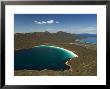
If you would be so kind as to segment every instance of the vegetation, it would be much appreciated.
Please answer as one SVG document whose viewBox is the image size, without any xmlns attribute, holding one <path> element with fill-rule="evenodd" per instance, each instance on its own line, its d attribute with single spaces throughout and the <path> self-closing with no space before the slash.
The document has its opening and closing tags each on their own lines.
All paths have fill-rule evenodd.
<svg viewBox="0 0 110 89">
<path fill-rule="evenodd" d="M 21 49 L 30 48 L 34 46 L 44 44 L 51 43 L 55 44 L 53 43 L 60 43 L 58 42 L 63 43 L 68 43 L 76 41 L 75 40 L 73 35 L 68 33 L 59 31 L 60 32 L 54 33 L 50 33 L 46 31 L 47 32 L 40 32 L 26 33 L 16 33 L 15 36 L 15 51 L 17 49 Z"/>
<path fill-rule="evenodd" d="M 96 45 L 76 43 L 75 40 L 75 39 L 74 35 L 68 34 L 70 33 L 61 32 L 61 31 L 56 33 L 42 32 L 28 33 L 22 34 L 24 33 L 19 33 L 15 34 L 15 50 L 22 49 L 30 48 L 37 45 L 46 44 L 53 44 L 64 48 L 72 51 L 79 56 L 78 57 L 78 58 L 71 59 L 71 60 L 66 63 L 71 66 L 70 70 L 61 71 L 57 71 L 49 70 L 45 69 L 41 71 L 35 70 L 15 70 L 14 74 L 16 75 L 14 76 L 96 76 L 97 74 L 97 49 Z"/>
</svg>

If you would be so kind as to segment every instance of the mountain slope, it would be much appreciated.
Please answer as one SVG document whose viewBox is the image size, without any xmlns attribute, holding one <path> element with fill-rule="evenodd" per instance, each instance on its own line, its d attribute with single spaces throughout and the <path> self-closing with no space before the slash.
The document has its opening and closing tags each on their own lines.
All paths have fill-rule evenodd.
<svg viewBox="0 0 110 89">
<path fill-rule="evenodd" d="M 68 43 L 76 41 L 75 40 L 74 35 L 72 35 L 72 34 L 60 31 L 55 33 L 50 33 L 47 31 L 45 32 L 39 32 L 25 33 L 16 33 L 14 37 L 16 38 L 14 38 L 15 40 L 15 49 L 29 48 L 34 46 L 43 44 L 54 43 Z"/>
</svg>

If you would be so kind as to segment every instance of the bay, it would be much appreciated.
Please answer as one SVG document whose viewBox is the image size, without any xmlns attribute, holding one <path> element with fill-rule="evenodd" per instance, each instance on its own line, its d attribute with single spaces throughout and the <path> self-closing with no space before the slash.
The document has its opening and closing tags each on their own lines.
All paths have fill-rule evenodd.
<svg viewBox="0 0 110 89">
<path fill-rule="evenodd" d="M 88 38 L 77 40 L 83 43 L 86 43 L 97 44 L 97 37 L 88 37 Z"/>
<path fill-rule="evenodd" d="M 65 63 L 72 58 L 77 57 L 77 55 L 73 53 L 73 52 L 66 49 L 55 46 L 49 45 L 39 45 L 41 46 L 36 46 L 32 48 L 28 49 L 16 50 L 14 56 L 14 69 L 17 70 L 21 70 L 25 69 L 30 70 L 41 70 L 45 69 L 56 70 L 66 70 L 70 68 L 71 67 L 65 64 Z"/>
</svg>

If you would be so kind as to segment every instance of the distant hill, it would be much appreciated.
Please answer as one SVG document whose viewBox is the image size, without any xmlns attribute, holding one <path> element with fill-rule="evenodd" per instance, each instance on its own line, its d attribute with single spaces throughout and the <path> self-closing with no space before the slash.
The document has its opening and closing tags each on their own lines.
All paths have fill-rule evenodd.
<svg viewBox="0 0 110 89">
<path fill-rule="evenodd" d="M 91 34 L 86 33 L 82 34 L 76 34 L 80 36 L 91 37 L 96 37 L 98 35 L 96 34 Z"/>
<path fill-rule="evenodd" d="M 97 34 L 92 34 L 84 33 L 82 34 L 72 34 L 74 35 L 76 39 L 82 39 L 90 37 L 97 37 Z"/>
<path fill-rule="evenodd" d="M 54 43 L 70 43 L 75 41 L 75 36 L 72 34 L 61 31 L 55 33 L 51 33 L 47 31 L 43 32 L 38 32 L 24 33 L 15 33 L 14 39 L 15 41 L 14 40 L 15 44 L 15 49 L 29 48 L 34 46 L 43 44 Z"/>
<path fill-rule="evenodd" d="M 86 34 L 88 33 L 84 34 L 73 34 L 61 31 L 59 31 L 55 33 L 51 33 L 47 31 L 43 32 L 37 32 L 23 33 L 15 33 L 14 38 L 15 42 L 14 40 L 15 44 L 14 42 L 15 46 L 14 44 L 15 49 L 19 49 L 28 48 L 38 45 L 44 44 L 48 44 L 61 43 L 71 43 L 75 42 L 76 39 L 83 39 L 89 37 L 95 37 L 98 35 L 94 34 Z"/>
</svg>

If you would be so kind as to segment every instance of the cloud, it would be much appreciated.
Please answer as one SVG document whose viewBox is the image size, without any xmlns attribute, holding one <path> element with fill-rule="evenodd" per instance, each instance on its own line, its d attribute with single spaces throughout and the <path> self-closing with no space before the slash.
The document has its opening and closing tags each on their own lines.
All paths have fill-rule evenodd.
<svg viewBox="0 0 110 89">
<path fill-rule="evenodd" d="M 62 27 L 63 31 L 76 34 L 88 33 L 89 34 L 97 34 L 97 26 L 84 26 L 86 27 L 82 26 L 66 26 L 68 27 L 64 26 L 66 27 Z"/>
<path fill-rule="evenodd" d="M 37 23 L 37 21 L 33 21 L 36 23 Z"/>
<path fill-rule="evenodd" d="M 54 20 L 50 20 L 48 21 L 46 22 L 50 24 L 54 23 Z"/>
<path fill-rule="evenodd" d="M 37 22 L 37 24 L 44 24 L 41 22 Z"/>
<path fill-rule="evenodd" d="M 37 24 L 50 24 L 57 23 L 61 23 L 59 21 L 51 20 L 43 21 L 39 21 L 35 20 L 34 23 Z"/>
<path fill-rule="evenodd" d="M 58 21 L 56 21 L 56 23 L 61 23 Z"/>
<path fill-rule="evenodd" d="M 48 22 L 42 21 L 42 24 L 46 24 Z"/>
<path fill-rule="evenodd" d="M 85 31 L 88 33 L 92 34 L 96 34 L 97 32 L 97 28 L 95 27 L 88 27 L 84 29 L 86 30 Z"/>
<path fill-rule="evenodd" d="M 81 27 L 76 28 L 72 29 L 74 33 L 83 33 L 96 34 L 97 32 L 97 27 L 83 27 L 85 28 Z"/>
</svg>

